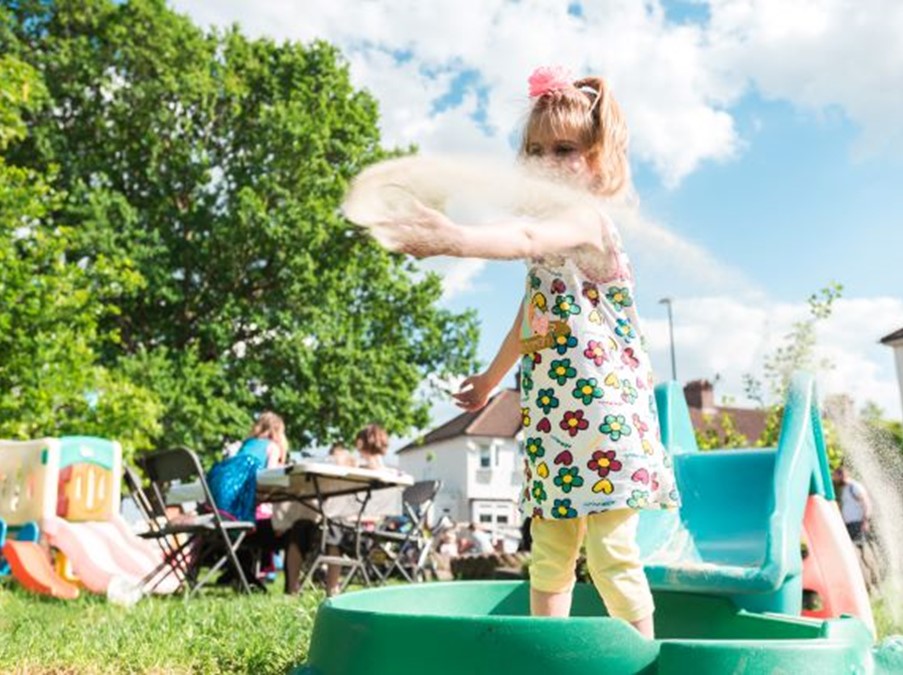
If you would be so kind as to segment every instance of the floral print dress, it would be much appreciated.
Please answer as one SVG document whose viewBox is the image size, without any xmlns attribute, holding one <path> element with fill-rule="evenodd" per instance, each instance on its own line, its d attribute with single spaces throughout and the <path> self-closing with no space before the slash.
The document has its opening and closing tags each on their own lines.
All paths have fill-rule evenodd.
<svg viewBox="0 0 903 675">
<path fill-rule="evenodd" d="M 621 508 L 641 509 L 677 507 L 678 499 L 670 458 L 661 441 L 653 389 L 654 379 L 634 302 L 632 271 L 614 227 L 604 218 L 606 251 L 601 270 L 583 272 L 591 265 L 569 258 L 534 260 L 529 263 L 523 311 L 521 392 L 525 463 L 525 481 L 520 507 L 526 516 L 565 519 Z"/>
</svg>

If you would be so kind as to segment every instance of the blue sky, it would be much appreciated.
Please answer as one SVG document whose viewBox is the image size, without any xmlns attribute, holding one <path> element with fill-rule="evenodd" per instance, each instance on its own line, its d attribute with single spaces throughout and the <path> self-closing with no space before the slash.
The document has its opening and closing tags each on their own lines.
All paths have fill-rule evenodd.
<svg viewBox="0 0 903 675">
<path fill-rule="evenodd" d="M 891 0 L 867 0 L 857 3 L 797 0 L 717 0 L 685 2 L 618 0 L 583 2 L 488 0 L 387 1 L 317 0 L 297 4 L 262 0 L 251 5 L 240 0 L 176 0 L 171 4 L 204 25 L 239 22 L 249 34 L 304 41 L 319 38 L 335 43 L 346 53 L 354 82 L 369 89 L 380 102 L 383 138 L 387 144 L 418 143 L 423 153 L 463 152 L 508 157 L 526 106 L 526 78 L 534 66 L 561 64 L 579 75 L 601 73 L 610 81 L 631 125 L 634 180 L 641 202 L 637 224 L 621 225 L 637 272 L 639 305 L 660 377 L 667 376 L 667 324 L 659 297 L 673 296 L 679 378 L 719 378 L 716 394 L 742 398 L 741 374 L 761 372 L 762 357 L 774 349 L 793 323 L 806 317 L 806 297 L 834 280 L 846 288 L 832 318 L 819 327 L 819 354 L 835 364 L 818 377 L 823 393 L 848 393 L 859 403 L 875 400 L 890 417 L 900 418 L 902 409 L 891 350 L 876 344 L 882 335 L 903 327 L 903 99 L 902 5 Z M 488 362 L 508 327 L 521 293 L 522 264 L 442 260 L 430 264 L 445 275 L 447 305 L 455 309 L 476 308 L 482 321 L 481 357 Z M 446 403 L 434 409 L 437 423 L 453 412 Z"/>
<path fill-rule="evenodd" d="M 766 101 L 752 94 L 733 110 L 747 146 L 742 155 L 731 161 L 707 164 L 686 178 L 678 189 L 667 189 L 648 168 L 640 166 L 635 179 L 646 210 L 669 223 L 675 231 L 702 244 L 723 262 L 742 270 L 776 298 L 801 299 L 833 278 L 844 283 L 848 296 L 868 296 L 903 290 L 903 267 L 898 263 L 903 242 L 903 156 L 852 159 L 852 149 L 857 129 L 837 110 L 824 115 L 798 110 L 786 101 Z"/>
</svg>

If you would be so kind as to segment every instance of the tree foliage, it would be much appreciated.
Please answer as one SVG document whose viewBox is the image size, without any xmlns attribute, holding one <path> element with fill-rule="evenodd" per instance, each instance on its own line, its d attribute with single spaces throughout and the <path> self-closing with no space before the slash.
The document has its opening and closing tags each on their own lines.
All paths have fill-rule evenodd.
<svg viewBox="0 0 903 675">
<path fill-rule="evenodd" d="M 896 420 L 889 420 L 884 417 L 884 412 L 874 401 L 867 401 L 860 414 L 860 418 L 866 429 L 872 443 L 895 448 L 897 452 L 903 454 L 903 423 Z"/>
<path fill-rule="evenodd" d="M 721 411 L 717 416 L 708 414 L 703 415 L 702 426 L 694 430 L 697 445 L 700 450 L 705 450 L 749 447 L 750 443 L 746 436 L 737 429 L 735 420 L 730 413 Z"/>
<path fill-rule="evenodd" d="M 75 262 L 89 288 L 84 305 L 71 310 L 80 320 L 90 314 L 95 326 L 83 334 L 84 355 L 117 382 L 121 392 L 148 392 L 159 431 L 148 435 L 148 444 L 188 443 L 204 451 L 245 433 L 253 413 L 269 407 L 284 415 L 295 447 L 349 437 L 364 423 L 379 420 L 395 433 L 426 424 L 429 400 L 416 394 L 427 373 L 442 376 L 471 370 L 477 338 L 474 314 L 454 314 L 438 306 L 442 286 L 435 275 L 423 275 L 402 257 L 386 253 L 347 223 L 338 209 L 349 180 L 364 166 L 388 155 L 379 143 L 377 105 L 369 94 L 351 87 L 347 67 L 336 49 L 322 42 L 305 45 L 248 39 L 236 28 L 205 32 L 158 0 L 2 1 L 7 16 L 0 31 L 3 49 L 42 74 L 47 102 L 22 112 L 29 134 L 12 137 L 5 155 L 15 170 L 53 178 L 55 201 L 44 195 L 35 202 L 62 233 L 56 257 Z M 94 383 L 72 382 L 70 391 L 101 390 Z M 73 298 L 71 293 L 53 291 L 55 297 Z"/>
<path fill-rule="evenodd" d="M 807 317 L 794 323 L 791 330 L 774 350 L 764 356 L 762 364 L 762 377 L 747 372 L 742 378 L 746 397 L 757 402 L 765 414 L 764 429 L 753 444 L 759 447 L 772 447 L 777 445 L 783 420 L 784 403 L 793 373 L 800 370 L 815 370 L 832 368 L 833 364 L 825 359 L 817 360 L 815 354 L 817 324 L 831 316 L 834 303 L 842 296 L 843 285 L 833 282 L 811 295 L 808 300 L 809 312 Z M 717 421 L 709 415 L 704 418 L 704 427 L 694 430 L 699 449 L 732 448 L 750 447 L 749 439 L 737 430 L 735 422 L 730 413 L 722 412 Z M 825 418 L 823 422 L 828 455 L 831 466 L 837 466 L 842 460 L 842 455 L 831 420 Z"/>
<path fill-rule="evenodd" d="M 836 282 L 832 282 L 812 295 L 808 299 L 809 312 L 807 317 L 795 323 L 780 345 L 763 359 L 763 372 L 764 382 L 751 374 L 745 374 L 743 379 L 747 397 L 760 403 L 766 413 L 765 428 L 755 444 L 760 447 L 772 447 L 778 444 L 783 418 L 784 403 L 793 373 L 800 370 L 833 369 L 833 364 L 827 359 L 817 360 L 814 353 L 817 342 L 816 330 L 818 323 L 830 317 L 835 302 L 842 296 L 843 286 Z M 829 419 L 823 419 L 827 454 L 832 467 L 839 465 L 842 460 L 842 452 L 836 439 L 836 434 Z"/>
<path fill-rule="evenodd" d="M 75 237 L 72 229 L 54 218 L 65 196 L 56 187 L 56 166 L 48 165 L 43 171 L 7 163 L 4 153 L 10 144 L 27 139 L 29 130 L 22 116 L 46 103 L 46 91 L 36 69 L 7 53 L 0 58 L 0 309 L 0 437 L 26 438 L 52 433 L 97 433 L 120 438 L 127 451 L 146 444 L 158 429 L 155 417 L 158 411 L 153 395 L 100 364 L 93 348 L 98 338 L 98 326 L 105 313 L 114 309 L 104 305 L 104 289 L 127 286 L 129 275 L 121 273 L 101 259 L 92 271 L 72 261 L 68 255 Z"/>
</svg>

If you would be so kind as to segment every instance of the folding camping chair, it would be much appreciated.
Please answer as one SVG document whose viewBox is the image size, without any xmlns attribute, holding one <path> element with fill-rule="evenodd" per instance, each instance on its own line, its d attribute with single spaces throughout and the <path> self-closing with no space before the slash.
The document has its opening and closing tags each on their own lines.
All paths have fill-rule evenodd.
<svg viewBox="0 0 903 675">
<path fill-rule="evenodd" d="M 150 481 L 149 490 L 145 493 L 138 483 L 136 501 L 141 509 L 148 509 L 150 531 L 144 535 L 156 539 L 164 552 L 164 561 L 160 567 L 168 566 L 184 585 L 189 597 L 205 585 L 216 572 L 225 566 L 231 570 L 238 582 L 236 590 L 249 593 L 250 587 L 235 552 L 249 531 L 254 529 L 256 523 L 229 519 L 217 508 L 206 481 L 203 469 L 195 453 L 187 448 L 176 448 L 143 455 L 136 460 Z M 196 500 L 197 512 L 189 516 L 174 518 L 168 509 L 167 493 L 174 484 L 186 485 L 194 484 L 198 487 Z M 209 564 L 210 570 L 201 579 L 200 574 L 202 564 Z M 147 576 L 145 582 L 159 577 L 160 568 Z"/>
<path fill-rule="evenodd" d="M 188 584 L 185 572 L 188 562 L 187 551 L 179 552 L 180 539 L 183 540 L 187 537 L 164 532 L 167 522 L 164 504 L 158 501 L 153 494 L 145 491 L 142 486 L 142 480 L 136 470 L 128 465 L 123 465 L 123 478 L 130 495 L 146 526 L 146 530 L 138 533 L 142 538 L 155 540 L 161 550 L 163 559 L 169 562 L 168 569 L 154 570 L 159 574 L 155 579 L 143 579 L 144 590 L 153 591 L 169 573 L 178 579 L 180 585 L 184 587 Z M 185 561 L 175 562 L 183 557 Z"/>
<path fill-rule="evenodd" d="M 433 535 L 427 523 L 431 506 L 442 485 L 438 479 L 418 482 L 406 488 L 402 494 L 403 516 L 392 520 L 397 526 L 395 530 L 384 526 L 375 530 L 361 533 L 363 539 L 369 546 L 367 557 L 370 571 L 368 575 L 383 582 L 397 572 L 407 582 L 424 581 L 429 570 L 436 577 L 430 555 L 432 551 Z"/>
</svg>

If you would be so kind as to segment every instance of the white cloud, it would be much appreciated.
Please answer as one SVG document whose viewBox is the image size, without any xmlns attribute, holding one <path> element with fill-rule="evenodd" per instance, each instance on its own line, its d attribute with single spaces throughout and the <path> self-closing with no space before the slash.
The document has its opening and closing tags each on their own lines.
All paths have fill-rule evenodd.
<svg viewBox="0 0 903 675">
<path fill-rule="evenodd" d="M 723 264 L 701 245 L 680 237 L 663 225 L 645 215 L 640 209 L 612 209 L 612 214 L 622 236 L 626 248 L 637 271 L 637 279 L 668 279 L 669 294 L 685 294 L 692 289 L 697 294 L 699 288 L 719 288 L 723 292 L 728 291 L 748 297 L 754 297 L 758 295 L 755 285 L 740 272 Z"/>
<path fill-rule="evenodd" d="M 458 295 L 474 290 L 476 280 L 487 265 L 487 261 L 474 259 L 432 258 L 419 263 L 421 268 L 439 274 L 443 280 L 443 301 L 447 302 Z"/>
<path fill-rule="evenodd" d="M 677 355 L 678 376 L 680 380 L 720 377 L 716 390 L 716 397 L 727 395 L 746 405 L 741 377 L 746 373 L 761 377 L 762 357 L 773 352 L 791 330 L 793 323 L 808 318 L 808 306 L 803 303 L 751 303 L 747 300 L 723 296 L 680 299 L 674 303 L 675 342 Z M 821 395 L 847 393 L 861 406 L 867 401 L 875 401 L 888 417 L 901 418 L 901 404 L 891 349 L 877 344 L 879 338 L 903 325 L 903 300 L 889 297 L 841 299 L 837 302 L 831 317 L 818 325 L 816 359 L 829 359 L 835 368 L 818 372 L 817 377 Z M 646 320 L 644 324 L 659 379 L 670 378 L 668 325 L 664 320 Z"/>
<path fill-rule="evenodd" d="M 737 79 L 749 79 L 765 97 L 787 100 L 818 113 L 838 107 L 862 129 L 858 150 L 863 153 L 898 152 L 903 148 L 903 41 L 903 4 L 895 0 L 871 0 L 856 2 L 845 0 L 710 0 L 710 58 Z"/>
</svg>

